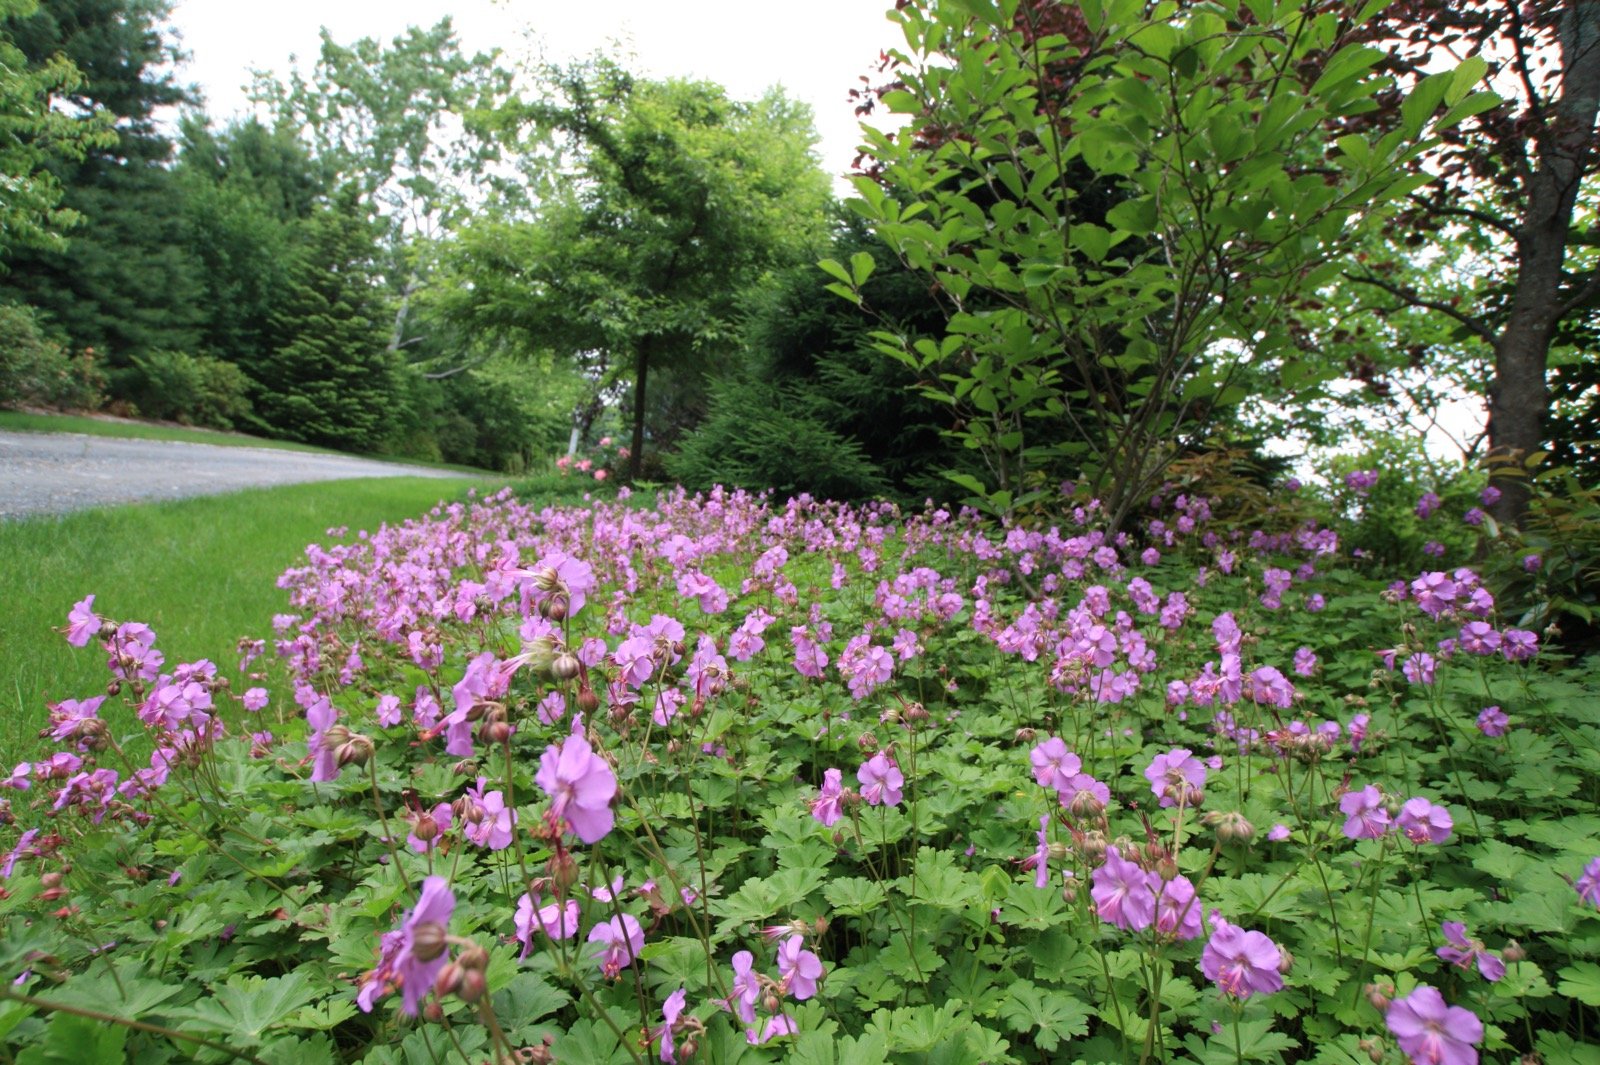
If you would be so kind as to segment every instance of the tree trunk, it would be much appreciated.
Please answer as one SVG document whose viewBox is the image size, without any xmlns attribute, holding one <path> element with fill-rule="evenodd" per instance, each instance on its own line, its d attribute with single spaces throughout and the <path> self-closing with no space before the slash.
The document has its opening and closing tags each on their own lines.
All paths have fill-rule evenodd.
<svg viewBox="0 0 1600 1065">
<path fill-rule="evenodd" d="M 641 476 L 644 436 L 646 390 L 650 344 L 649 337 L 641 337 L 637 343 L 632 437 L 629 464 L 629 481 L 637 481 Z"/>
<path fill-rule="evenodd" d="M 411 298 L 420 286 L 422 280 L 414 272 L 408 279 L 402 290 L 401 297 L 391 328 L 387 350 L 391 355 L 399 351 L 403 343 L 405 330 L 409 315 Z"/>
<path fill-rule="evenodd" d="M 1595 135 L 1596 112 L 1600 107 L 1600 1 L 1570 0 L 1562 16 L 1560 34 L 1563 65 L 1559 92 L 1537 148 L 1537 167 L 1529 177 L 1526 211 L 1517 234 L 1518 269 L 1509 317 L 1495 344 L 1495 376 L 1490 392 L 1488 425 L 1492 484 L 1502 492 L 1492 511 L 1501 524 L 1519 524 L 1527 509 L 1532 492 L 1522 463 L 1544 444 L 1543 422 L 1548 403 L 1546 376 L 1548 352 L 1553 329 L 1567 309 L 1563 304 L 1563 265 L 1576 200 Z"/>
</svg>

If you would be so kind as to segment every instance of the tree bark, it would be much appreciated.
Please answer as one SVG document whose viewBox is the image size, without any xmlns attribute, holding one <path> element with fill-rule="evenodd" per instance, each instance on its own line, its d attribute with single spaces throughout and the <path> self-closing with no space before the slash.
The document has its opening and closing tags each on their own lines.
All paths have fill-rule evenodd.
<svg viewBox="0 0 1600 1065">
<path fill-rule="evenodd" d="M 400 350 L 409 316 L 411 298 L 420 286 L 421 278 L 413 272 L 409 277 L 402 290 L 401 296 L 391 328 L 387 351 L 392 355 Z"/>
<path fill-rule="evenodd" d="M 637 342 L 632 436 L 629 463 L 629 482 L 637 481 L 641 474 L 644 439 L 646 389 L 649 364 L 650 342 L 649 337 L 641 337 Z"/>
<path fill-rule="evenodd" d="M 1548 353 L 1553 331 L 1563 312 L 1563 266 L 1575 204 L 1593 145 L 1597 110 L 1600 106 L 1600 0 L 1571 0 L 1563 12 L 1560 30 L 1562 73 L 1559 92 L 1537 146 L 1537 166 L 1528 179 L 1526 210 L 1516 235 L 1518 267 L 1509 317 L 1494 346 L 1495 374 L 1489 396 L 1489 456 L 1492 483 L 1502 494 L 1491 510 L 1500 523 L 1517 525 L 1527 511 L 1532 490 L 1523 466 L 1528 456 L 1541 449 L 1544 439 L 1544 416 L 1548 406 L 1546 379 Z"/>
</svg>

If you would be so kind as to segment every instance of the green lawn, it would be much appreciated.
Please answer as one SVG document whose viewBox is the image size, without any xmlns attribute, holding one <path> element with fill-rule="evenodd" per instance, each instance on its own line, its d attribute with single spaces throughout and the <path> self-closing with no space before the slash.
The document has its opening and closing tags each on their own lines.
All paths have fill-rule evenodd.
<svg viewBox="0 0 1600 1065">
<path fill-rule="evenodd" d="M 351 454 L 294 442 L 275 440 L 238 433 L 192 428 L 160 423 L 116 420 L 78 415 L 32 413 L 0 410 L 0 431 L 76 433 L 97 436 L 163 440 L 237 447 L 252 447 L 336 455 Z M 427 460 L 375 455 L 356 455 L 371 460 L 457 471 L 489 477 L 498 476 L 491 471 Z"/>
<path fill-rule="evenodd" d="M 73 602 L 95 592 L 95 609 L 105 617 L 146 622 L 154 629 L 169 664 L 209 657 L 236 680 L 238 637 L 269 637 L 271 615 L 287 609 L 285 594 L 275 586 L 278 573 L 297 561 L 308 542 L 327 541 L 326 528 L 371 529 L 419 515 L 440 500 L 462 498 L 470 487 L 491 491 L 505 482 L 404 478 L 378 478 L 288 486 L 170 502 L 100 509 L 0 524 L 0 684 L 0 762 L 7 768 L 46 750 L 36 733 L 47 721 L 46 702 L 102 694 L 108 679 L 103 655 L 96 647 L 72 648 L 58 632 Z M 139 727 L 130 714 L 107 714 L 114 735 L 125 735 Z"/>
</svg>

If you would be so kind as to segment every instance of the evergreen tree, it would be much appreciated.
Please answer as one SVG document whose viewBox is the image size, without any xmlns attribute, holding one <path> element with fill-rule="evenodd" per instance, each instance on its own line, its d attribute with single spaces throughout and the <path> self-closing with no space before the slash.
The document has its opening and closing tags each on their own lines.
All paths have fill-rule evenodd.
<svg viewBox="0 0 1600 1065">
<path fill-rule="evenodd" d="M 73 212 L 59 207 L 63 192 L 58 178 L 46 165 L 53 160 L 80 159 L 89 146 L 111 142 L 105 114 L 94 110 L 72 116 L 51 108 L 52 95 L 73 90 L 82 81 L 82 74 L 65 56 L 55 55 L 38 65 L 30 65 L 28 57 L 12 43 L 14 20 L 36 13 L 36 0 L 0 0 L 0 180 L 7 193 L 0 201 L 0 257 L 11 247 L 64 247 L 62 231 L 82 220 Z"/>
<path fill-rule="evenodd" d="M 347 197 L 299 224 L 300 238 L 290 256 L 284 295 L 270 319 L 278 343 L 260 365 L 246 367 L 258 385 L 256 415 L 280 436 L 346 450 L 373 451 L 382 449 L 400 396 L 393 359 L 385 349 L 378 284 L 372 259 L 375 241 L 371 226 Z"/>
<path fill-rule="evenodd" d="M 284 298 L 294 246 L 305 230 L 296 224 L 311 217 L 317 198 L 326 192 L 325 182 L 301 144 L 290 135 L 272 130 L 253 119 L 234 123 L 217 134 L 202 117 L 191 115 L 184 121 L 179 176 L 184 198 L 184 239 L 202 268 L 198 351 L 247 367 L 263 361 L 285 338 L 275 333 L 270 319 L 277 303 Z"/>
<path fill-rule="evenodd" d="M 161 348 L 190 349 L 197 338 L 197 270 L 183 243 L 181 193 L 167 164 L 173 146 L 154 123 L 156 110 L 183 102 L 187 96 L 164 68 L 178 56 L 162 25 L 169 12 L 168 0 L 56 0 L 11 26 L 16 46 L 32 64 L 44 64 L 59 53 L 71 61 L 84 76 L 63 98 L 81 112 L 103 111 L 115 118 L 116 142 L 89 151 L 82 160 L 56 159 L 50 170 L 64 191 L 61 205 L 85 219 L 64 250 L 30 249 L 12 256 L 9 275 L 0 280 L 0 294 L 37 306 L 76 346 L 97 348 L 116 366 L 128 366 L 133 356 Z"/>
</svg>

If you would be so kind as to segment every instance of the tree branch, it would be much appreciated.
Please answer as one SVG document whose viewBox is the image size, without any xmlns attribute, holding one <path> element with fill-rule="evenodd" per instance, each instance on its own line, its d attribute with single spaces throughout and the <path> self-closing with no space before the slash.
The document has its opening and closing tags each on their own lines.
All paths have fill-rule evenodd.
<svg viewBox="0 0 1600 1065">
<path fill-rule="evenodd" d="M 1408 199 L 1431 214 L 1472 219 L 1505 234 L 1513 239 L 1517 238 L 1517 231 L 1514 225 L 1485 212 L 1471 208 L 1447 206 L 1413 194 Z"/>
<path fill-rule="evenodd" d="M 1361 276 L 1346 272 L 1342 275 L 1353 282 L 1371 285 L 1388 292 L 1408 305 L 1435 311 L 1453 319 L 1492 346 L 1499 340 L 1495 333 L 1481 321 L 1465 314 L 1447 304 L 1423 298 L 1413 290 L 1407 290 L 1370 276 Z"/>
<path fill-rule="evenodd" d="M 1600 297 L 1600 271 L 1597 271 L 1587 282 L 1580 286 L 1572 296 L 1556 308 L 1552 321 L 1557 323 L 1575 310 L 1595 300 Z"/>
</svg>

